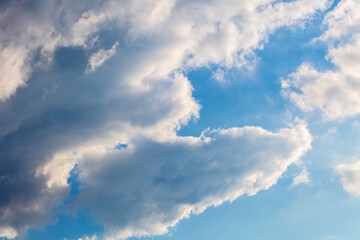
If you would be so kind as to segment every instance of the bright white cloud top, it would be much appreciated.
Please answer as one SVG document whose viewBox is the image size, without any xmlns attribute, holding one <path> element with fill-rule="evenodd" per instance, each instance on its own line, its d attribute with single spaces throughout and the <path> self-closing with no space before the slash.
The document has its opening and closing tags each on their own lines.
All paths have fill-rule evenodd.
<svg viewBox="0 0 360 240">
<path fill-rule="evenodd" d="M 104 238 L 110 240 L 165 234 L 182 219 L 201 213 L 210 206 L 216 206 L 244 195 L 254 195 L 275 185 L 291 165 L 300 164 L 302 156 L 310 150 L 313 138 L 304 120 L 296 120 L 288 126 L 272 131 L 252 126 L 237 126 L 204 131 L 200 136 L 179 136 L 177 131 L 192 120 L 200 118 L 201 103 L 193 96 L 194 89 L 187 76 L 188 72 L 202 67 L 211 68 L 217 81 L 230 84 L 225 75 L 230 68 L 244 69 L 255 64 L 257 51 L 263 49 L 271 33 L 283 28 L 304 28 L 307 22 L 333 5 L 331 1 L 315 0 L 277 1 L 273 0 L 211 1 L 166 0 L 150 1 L 39 1 L 32 6 L 29 2 L 9 1 L 0 6 L 0 188 L 0 237 L 12 238 L 25 236 L 27 229 L 46 225 L 53 216 L 56 209 L 69 199 L 71 171 L 77 171 L 80 190 L 68 207 L 73 211 L 88 207 L 96 220 L 105 227 Z M 282 94 L 305 112 L 320 110 L 326 120 L 334 120 L 356 115 L 360 112 L 360 76 L 358 71 L 360 60 L 360 29 L 357 23 L 359 2 L 344 0 L 327 13 L 323 23 L 329 28 L 315 41 L 328 41 L 336 43 L 329 48 L 328 58 L 337 68 L 322 73 L 309 64 L 304 63 L 283 82 Z M 354 194 L 355 165 L 338 165 L 344 189 Z M 311 182 L 309 173 L 305 170 L 292 181 L 294 186 Z M 82 239 L 99 239 L 95 236 Z"/>
<path fill-rule="evenodd" d="M 318 10 L 323 10 L 327 8 L 329 2 L 325 0 L 310 1 L 302 0 L 286 3 L 269 0 L 245 1 L 229 1 L 225 4 L 221 1 L 199 1 L 195 2 L 166 0 L 160 1 L 149 1 L 145 4 L 141 1 L 106 1 L 99 3 L 92 1 L 74 3 L 70 1 L 43 1 L 41 8 L 27 8 L 14 2 L 2 10 L 1 21 L 7 23 L 1 30 L 1 44 L 2 75 L 0 81 L 0 99 L 5 100 L 15 93 L 17 88 L 24 85 L 29 77 L 33 67 L 31 63 L 34 55 L 40 55 L 41 64 L 51 63 L 52 55 L 56 48 L 78 46 L 88 49 L 93 47 L 97 34 L 105 29 L 114 28 L 126 31 L 127 48 L 134 46 L 145 40 L 137 50 L 142 53 L 145 58 L 144 65 L 140 66 L 138 76 L 129 76 L 130 81 L 139 81 L 150 76 L 157 77 L 162 77 L 180 68 L 205 66 L 211 63 L 217 63 L 228 67 L 233 66 L 240 66 L 246 63 L 248 57 L 254 49 L 261 48 L 262 44 L 267 39 L 267 34 L 282 26 L 300 25 L 306 19 L 311 17 Z M 99 56 L 93 54 L 88 65 L 92 71 L 112 53 L 105 54 L 100 49 Z M 151 56 L 152 62 L 146 62 L 146 58 Z"/>
</svg>

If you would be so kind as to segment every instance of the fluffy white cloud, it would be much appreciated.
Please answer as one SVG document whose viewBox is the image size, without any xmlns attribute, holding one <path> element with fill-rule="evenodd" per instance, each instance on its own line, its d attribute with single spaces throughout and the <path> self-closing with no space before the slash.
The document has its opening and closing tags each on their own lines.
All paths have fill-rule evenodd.
<svg viewBox="0 0 360 240">
<path fill-rule="evenodd" d="M 282 81 L 283 95 L 292 101 L 302 110 L 306 112 L 310 112 L 316 110 L 320 110 L 324 118 L 328 120 L 341 119 L 347 117 L 356 115 L 360 113 L 360 75 L 358 69 L 360 66 L 360 35 L 355 35 L 349 43 L 330 49 L 327 57 L 337 66 L 337 70 L 333 71 L 319 72 L 315 68 L 308 64 L 304 64 L 299 67 L 295 73 L 290 74 L 288 79 Z"/>
<path fill-rule="evenodd" d="M 343 186 L 346 191 L 357 196 L 360 196 L 360 161 L 350 164 L 341 164 L 337 166 L 336 166 L 335 170 L 340 174 L 341 178 L 341 182 Z"/>
<path fill-rule="evenodd" d="M 5 48 L 0 48 L 0 63 L 1 61 L 0 70 L 1 74 L 0 81 L 0 101 L 2 101 L 9 97 L 11 93 L 14 93 L 18 87 L 24 85 L 25 81 L 28 77 L 30 72 L 30 67 L 26 64 L 27 58 L 27 52 L 25 48 L 19 47 L 15 47 L 10 45 Z"/>
<path fill-rule="evenodd" d="M 0 233 L 7 236 L 22 235 L 25 229 L 43 224 L 51 217 L 53 207 L 63 203 L 69 194 L 68 173 L 78 164 L 81 179 L 89 187 L 82 189 L 76 204 L 91 204 L 95 215 L 109 228 L 109 237 L 116 235 L 124 236 L 166 233 L 167 228 L 192 212 L 197 213 L 212 205 L 216 205 L 246 193 L 253 194 L 274 184 L 289 164 L 298 160 L 310 147 L 311 138 L 303 123 L 275 134 L 259 128 L 247 128 L 218 131 L 210 140 L 195 137 L 179 138 L 175 132 L 192 118 L 198 118 L 200 106 L 192 96 L 192 86 L 182 72 L 198 67 L 219 64 L 224 68 L 239 67 L 247 63 L 253 50 L 261 48 L 270 33 L 283 26 L 300 25 L 317 11 L 329 6 L 326 0 L 303 0 L 284 2 L 267 0 L 245 1 L 170 1 L 97 1 L 66 1 L 40 1 L 34 6 L 13 0 L 1 9 L 0 58 L 2 62 L 0 81 L 0 184 Z M 129 208 L 129 213 L 141 205 L 145 208 L 129 222 L 123 219 L 116 226 L 109 222 L 114 216 L 102 216 L 100 209 L 107 207 L 100 202 L 90 202 L 85 196 L 94 194 L 113 197 L 124 203 L 113 207 L 119 212 L 126 208 L 128 198 L 135 197 L 136 201 Z M 125 185 L 120 175 L 110 170 L 134 174 L 129 185 Z M 169 206 L 153 195 L 153 186 L 169 201 Z M 86 69 L 94 70 L 106 61 L 108 66 L 105 72 L 100 68 L 91 74 L 83 74 Z M 113 149 L 119 143 L 130 143 L 126 150 Z M 124 199 L 116 189 L 116 183 L 127 194 Z M 214 176 L 211 168 L 213 163 L 220 166 Z M 177 186 L 171 171 L 182 180 Z M 230 174 L 227 180 L 219 179 L 225 172 Z M 170 166 L 169 175 L 161 172 Z M 107 170 L 114 180 L 105 177 Z M 142 186 L 137 183 L 143 181 L 150 181 Z M 193 170 L 186 168 L 192 163 Z M 182 174 L 190 179 L 180 178 Z M 191 178 L 195 184 L 188 184 Z M 135 188 L 143 188 L 143 193 Z"/>
<path fill-rule="evenodd" d="M 293 102 L 301 109 L 307 113 L 318 109 L 322 114 L 324 119 L 331 120 L 342 119 L 360 114 L 360 6 L 360 0 L 341 0 L 333 10 L 327 13 L 323 23 L 327 30 L 315 41 L 324 41 L 329 43 L 329 49 L 326 59 L 332 62 L 335 66 L 334 70 L 320 72 L 310 65 L 305 63 L 300 66 L 297 71 L 289 75 L 288 79 L 282 81 L 283 94 Z M 342 184 L 345 190 L 354 195 L 360 195 L 360 161 L 352 164 L 340 164 L 334 168 L 340 174 Z M 352 126 L 356 128 L 356 121 Z"/>
<path fill-rule="evenodd" d="M 155 1 L 149 1 L 146 5 L 141 1 L 105 1 L 100 4 L 96 1 L 87 1 L 86 5 L 69 1 L 52 1 L 42 4 L 40 8 L 25 6 L 13 1 L 4 9 L 1 20 L 2 24 L 0 41 L 2 45 L 0 53 L 3 67 L 0 79 L 0 100 L 5 100 L 13 94 L 19 86 L 23 86 L 28 79 L 32 70 L 31 57 L 37 53 L 42 60 L 41 65 L 51 62 L 54 50 L 59 47 L 73 46 L 90 47 L 95 34 L 104 29 L 121 29 L 126 30 L 129 42 L 147 38 L 154 48 L 159 48 L 159 54 L 153 64 L 149 63 L 147 71 L 141 74 L 168 74 L 181 67 L 192 67 L 205 66 L 210 63 L 220 63 L 228 67 L 235 66 L 240 66 L 246 63 L 246 58 L 254 49 L 261 48 L 269 33 L 280 27 L 301 24 L 302 19 L 311 17 L 318 10 L 323 10 L 329 5 L 327 0 L 302 0 L 286 3 L 269 0 L 243 1 L 229 1 L 225 4 L 221 1 L 200 1 L 194 2 L 169 0 Z M 89 58 L 89 70 L 95 70 L 96 66 L 106 60 L 114 50 L 107 52 L 101 51 Z"/>
<path fill-rule="evenodd" d="M 16 237 L 17 236 L 17 232 L 14 228 L 10 227 L 9 227 L 4 226 L 0 227 L 0 236 L 3 237 L 11 239 Z"/>
<path fill-rule="evenodd" d="M 62 73 L 57 80 L 52 74 L 52 81 L 48 80 L 49 75 L 37 78 L 24 90 L 22 95 L 14 98 L 7 103 L 0 104 L 3 115 L 9 117 L 2 119 L 2 126 L 8 126 L 2 137 L 0 147 L 0 164 L 1 188 L 4 192 L 0 200 L 0 226 L 5 227 L 9 225 L 21 233 L 28 225 L 45 223 L 50 215 L 51 208 L 62 203 L 68 197 L 69 187 L 67 180 L 78 158 L 101 156 L 112 150 L 120 142 L 127 142 L 135 136 L 148 136 L 159 141 L 165 141 L 176 137 L 175 131 L 181 124 L 185 124 L 190 118 L 198 115 L 199 106 L 192 97 L 192 87 L 188 80 L 183 76 L 179 74 L 152 83 L 148 91 L 139 91 L 131 86 L 121 85 L 122 92 L 118 91 L 111 97 L 112 86 L 116 78 L 109 79 L 106 83 L 102 82 L 94 75 L 81 80 L 77 79 L 76 72 Z M 47 87 L 50 93 L 46 98 L 46 103 L 42 98 L 43 87 Z M 13 126 L 12 116 L 17 116 L 17 121 L 24 121 Z M 61 82 L 67 77 L 72 84 Z M 89 100 L 89 91 L 95 93 L 90 96 L 95 100 Z M 66 98 L 58 98 L 62 94 L 66 94 Z M 76 108 L 72 105 L 74 101 L 78 102 Z"/>
<path fill-rule="evenodd" d="M 354 34 L 360 32 L 360 0 L 341 0 L 338 4 L 334 9 L 327 14 L 324 20 L 324 23 L 327 27 L 327 29 L 319 39 L 322 40 L 335 40 L 340 38 L 344 36 L 350 36 Z"/>
<path fill-rule="evenodd" d="M 321 111 L 324 118 L 328 120 L 341 119 L 359 114 L 360 112 L 360 74 L 358 70 L 360 65 L 360 1 L 350 0 L 343 0 L 331 11 L 327 15 L 324 20 L 324 23 L 328 28 L 325 32 L 318 40 L 329 41 L 331 42 L 326 58 L 335 65 L 335 70 L 320 72 L 310 65 L 305 63 L 300 66 L 297 71 L 289 75 L 287 79 L 282 81 L 283 95 L 288 98 L 293 102 L 302 110 L 306 112 L 317 110 Z"/>
</svg>

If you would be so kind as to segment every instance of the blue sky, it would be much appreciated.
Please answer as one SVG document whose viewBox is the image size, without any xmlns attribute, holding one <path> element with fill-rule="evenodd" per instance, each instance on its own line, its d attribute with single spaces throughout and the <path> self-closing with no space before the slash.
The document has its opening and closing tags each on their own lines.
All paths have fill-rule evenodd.
<svg viewBox="0 0 360 240">
<path fill-rule="evenodd" d="M 184 0 L 140 1 L 58 1 L 25 0 L 0 2 L 0 72 L 0 231 L 0 239 L 53 240 L 180 239 L 269 239 L 354 240 L 359 238 L 360 198 L 360 117 L 360 2 L 356 0 L 329 1 L 325 0 L 274 1 L 270 0 L 188 1 Z"/>
</svg>

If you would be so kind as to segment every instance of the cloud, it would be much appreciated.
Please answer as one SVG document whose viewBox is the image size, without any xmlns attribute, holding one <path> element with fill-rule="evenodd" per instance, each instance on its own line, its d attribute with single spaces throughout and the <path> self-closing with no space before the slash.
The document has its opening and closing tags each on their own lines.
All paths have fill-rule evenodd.
<svg viewBox="0 0 360 240">
<path fill-rule="evenodd" d="M 0 51 L 3 69 L 0 81 L 0 100 L 4 101 L 14 94 L 17 88 L 25 85 L 34 67 L 39 66 L 45 66 L 51 63 L 54 51 L 58 48 L 76 46 L 90 49 L 95 35 L 101 31 L 123 29 L 128 37 L 127 42 L 148 39 L 155 49 L 159 48 L 159 55 L 155 57 L 154 63 L 149 65 L 147 69 L 155 74 L 167 74 L 181 67 L 196 67 L 205 66 L 210 63 L 221 64 L 227 67 L 244 65 L 247 61 L 246 57 L 255 49 L 261 48 L 268 34 L 283 26 L 300 25 L 304 19 L 309 18 L 318 10 L 327 9 L 329 1 L 323 0 L 312 1 L 306 0 L 300 0 L 288 3 L 275 3 L 271 0 L 245 1 L 229 1 L 226 5 L 221 1 L 204 2 L 200 1 L 191 4 L 187 1 L 164 0 L 160 1 L 150 1 L 146 4 L 135 1 L 104 1 L 100 3 L 96 1 L 87 1 L 86 6 L 80 2 L 75 4 L 70 1 L 60 1 L 50 0 L 45 3 L 32 6 L 30 2 L 26 4 L 22 4 L 17 1 L 12 1 L 3 7 L 1 35 L 0 40 L 2 46 Z M 89 62 L 89 70 L 93 70 L 113 52 L 100 51 L 97 55 L 91 55 Z M 31 60 L 34 55 L 38 55 L 38 64 L 32 64 Z M 8 59 L 7 55 L 13 56 Z"/>
<path fill-rule="evenodd" d="M 327 58 L 331 60 L 338 69 L 333 71 L 320 72 L 308 64 L 302 64 L 295 73 L 290 74 L 288 79 L 282 81 L 283 95 L 292 101 L 302 110 L 306 112 L 310 112 L 316 110 L 320 110 L 324 118 L 328 120 L 342 119 L 348 117 L 356 115 L 360 113 L 360 75 L 358 69 L 360 66 L 360 34 L 353 36 L 351 40 L 347 43 L 334 48 L 329 49 L 329 53 Z"/>
<path fill-rule="evenodd" d="M 267 131 L 259 127 L 252 127 L 234 128 L 212 131 L 208 137 L 206 133 L 200 138 L 179 138 L 171 142 L 161 143 L 146 139 L 141 139 L 133 142 L 133 148 L 120 151 L 116 150 L 110 151 L 100 157 L 89 154 L 85 157 L 78 159 L 78 165 L 81 170 L 79 178 L 84 183 L 76 203 L 83 206 L 90 206 L 94 215 L 99 222 L 104 223 L 107 234 L 105 239 L 123 239 L 133 236 L 143 236 L 164 234 L 181 219 L 203 212 L 207 207 L 220 205 L 225 201 L 232 201 L 244 194 L 253 195 L 274 185 L 290 164 L 298 162 L 301 156 L 310 149 L 311 136 L 303 122 L 301 122 L 291 128 L 285 128 L 275 133 Z"/>
<path fill-rule="evenodd" d="M 319 38 L 319 40 L 334 40 L 339 39 L 344 36 L 350 36 L 354 34 L 360 32 L 360 15 L 358 14 L 360 10 L 360 0 L 341 0 L 333 10 L 328 13 L 324 19 L 323 25 L 324 23 L 327 27 L 327 30 Z"/>
<path fill-rule="evenodd" d="M 89 236 L 85 236 L 81 238 L 77 239 L 80 240 L 97 240 L 98 239 L 96 235 L 94 235 L 90 237 Z"/>
<path fill-rule="evenodd" d="M 335 167 L 336 172 L 340 175 L 342 184 L 344 189 L 348 192 L 356 196 L 360 196 L 360 161 L 350 164 L 339 164 L 339 165 Z"/>
<path fill-rule="evenodd" d="M 9 227 L 4 226 L 0 227 L 0 236 L 3 237 L 11 239 L 16 237 L 17 236 L 17 232 L 14 228 L 10 227 Z"/>
<path fill-rule="evenodd" d="M 180 138 L 175 132 L 192 119 L 199 117 L 200 106 L 192 96 L 193 88 L 183 72 L 213 64 L 219 65 L 224 69 L 244 66 L 255 49 L 261 49 L 269 34 L 283 26 L 297 26 L 328 6 L 328 0 L 302 0 L 289 2 L 267 1 L 230 1 L 226 4 L 221 1 L 165 1 L 88 1 L 49 1 L 30 2 L 8 1 L 1 9 L 0 57 L 2 61 L 0 83 L 0 232 L 4 237 L 23 236 L 28 228 L 44 225 L 63 208 L 71 187 L 67 181 L 76 164 L 80 172 L 80 180 L 85 183 L 73 208 L 90 204 L 94 213 L 109 229 L 109 237 L 116 235 L 122 236 L 160 234 L 191 213 L 199 213 L 209 206 L 216 205 L 244 194 L 253 194 L 274 184 L 289 165 L 297 161 L 310 147 L 311 137 L 303 123 L 273 134 L 260 128 L 247 127 L 216 131 L 209 138 L 199 137 Z M 91 202 L 85 197 L 95 194 L 108 197 L 104 203 L 108 203 L 112 195 L 122 203 L 114 208 L 117 212 L 126 211 L 127 197 L 135 197 L 134 205 L 129 205 L 129 213 L 145 202 L 143 210 L 132 217 L 130 222 L 120 218 L 118 226 L 110 222 L 117 216 L 108 208 L 109 216 L 102 216 L 100 209 L 107 207 L 100 202 Z M 169 201 L 169 205 L 154 196 L 152 186 Z M 130 185 L 126 186 L 116 171 L 128 174 Z M 123 197 L 115 189 L 115 182 L 129 195 Z M 219 169 L 211 170 L 212 162 L 220 165 Z M 228 180 L 218 179 L 226 173 L 230 175 Z M 128 145 L 123 149 L 116 149 L 119 143 Z M 98 67 L 106 61 L 106 71 Z M 90 74 L 83 74 L 86 69 L 95 70 Z M 102 183 L 104 194 L 98 194 Z M 148 181 L 143 187 L 138 183 Z M 154 223 L 147 226 L 144 221 Z M 91 161 L 97 169 L 91 168 Z M 167 167 L 171 175 L 166 175 Z M 114 176 L 113 180 L 105 176 Z"/>
<path fill-rule="evenodd" d="M 219 69 L 217 69 L 216 72 L 213 73 L 213 79 L 217 81 L 222 84 L 224 84 L 229 83 L 229 79 L 228 81 L 225 76 L 226 74 L 223 70 Z"/>
<path fill-rule="evenodd" d="M 344 0 L 339 2 L 335 8 L 327 14 L 322 24 L 328 28 L 317 40 L 330 42 L 330 46 L 326 58 L 335 66 L 334 70 L 330 70 L 321 72 L 317 70 L 309 64 L 304 63 L 293 73 L 288 76 L 288 79 L 282 81 L 283 95 L 292 101 L 302 110 L 306 112 L 311 112 L 317 110 L 321 112 L 324 119 L 329 120 L 335 120 L 344 118 L 354 116 L 360 113 L 360 93 L 359 89 L 360 83 L 360 75 L 358 70 L 360 66 L 360 25 L 359 18 L 360 2 L 352 0 Z"/>
<path fill-rule="evenodd" d="M 30 79 L 31 84 L 5 105 L 1 105 L 1 111 L 6 118 L 2 118 L 3 133 L 0 146 L 0 172 L 1 180 L 0 225 L 6 227 L 10 225 L 21 234 L 26 227 L 46 223 L 53 213 L 49 210 L 60 204 L 68 197 L 70 187 L 67 182 L 70 172 L 76 163 L 76 159 L 87 155 L 98 156 L 112 149 L 120 142 L 126 143 L 135 136 L 143 135 L 162 141 L 176 137 L 174 129 L 187 122 L 190 118 L 198 116 L 199 106 L 191 96 L 192 88 L 187 79 L 180 74 L 176 74 L 171 78 L 162 79 L 150 85 L 151 90 L 145 91 L 139 91 L 130 86 L 122 85 L 116 96 L 108 97 L 112 89 L 114 77 L 107 81 L 108 86 L 103 82 L 99 82 L 98 76 L 90 76 L 80 80 L 76 73 L 80 74 L 84 71 L 66 72 L 62 67 L 57 79 L 51 71 L 52 78 L 47 74 Z M 49 88 L 49 93 L 44 101 L 42 97 L 42 90 L 39 86 Z M 88 95 L 93 91 L 92 98 L 96 101 L 90 101 Z M 103 87 L 93 88 L 93 84 Z M 71 105 L 76 101 L 77 107 Z M 61 98 L 62 93 L 67 97 Z"/>
<path fill-rule="evenodd" d="M 311 181 L 309 177 L 309 172 L 305 169 L 303 169 L 300 174 L 296 176 L 293 180 L 293 186 L 296 186 L 300 184 L 310 184 L 311 182 Z"/>
<path fill-rule="evenodd" d="M 112 48 L 107 50 L 101 49 L 97 52 L 91 55 L 89 62 L 86 68 L 85 72 L 94 72 L 96 69 L 102 65 L 108 60 L 115 54 L 116 54 L 116 49 L 118 45 L 118 42 L 117 42 L 111 47 Z"/>
<path fill-rule="evenodd" d="M 26 49 L 19 47 L 9 46 L 5 48 L 0 48 L 0 62 L 2 63 L 0 66 L 0 72 L 2 73 L 0 79 L 0 101 L 3 101 L 10 96 L 11 93 L 14 93 L 19 86 L 23 86 L 30 73 L 30 67 L 26 63 L 28 57 Z"/>
</svg>

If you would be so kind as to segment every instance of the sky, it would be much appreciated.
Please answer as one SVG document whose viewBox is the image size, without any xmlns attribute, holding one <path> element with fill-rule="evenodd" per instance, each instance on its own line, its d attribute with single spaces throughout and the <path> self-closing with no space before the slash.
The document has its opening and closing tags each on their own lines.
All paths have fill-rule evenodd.
<svg viewBox="0 0 360 240">
<path fill-rule="evenodd" d="M 100 0 L 1 0 L 0 8 L 0 239 L 31 240 L 199 240 L 267 240 L 356 240 L 360 238 L 360 52 L 360 0 L 165 0 Z"/>
</svg>

